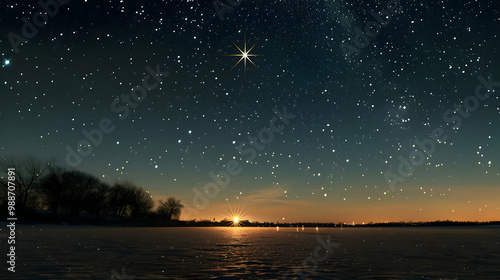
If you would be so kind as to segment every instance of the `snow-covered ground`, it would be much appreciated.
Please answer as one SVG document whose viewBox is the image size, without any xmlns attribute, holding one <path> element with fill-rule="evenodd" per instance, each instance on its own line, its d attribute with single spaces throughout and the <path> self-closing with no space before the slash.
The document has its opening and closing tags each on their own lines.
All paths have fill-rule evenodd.
<svg viewBox="0 0 500 280">
<path fill-rule="evenodd" d="M 292 228 L 185 228 L 123 228 L 101 227 L 47 227 L 31 226 L 18 229 L 16 249 L 16 272 L 10 279 L 279 279 L 287 272 L 291 280 L 294 273 L 299 273 L 305 279 L 493 279 L 500 274 L 500 230 L 496 228 L 487 229 L 377 228 L 364 229 L 360 228 L 321 228 L 317 231 L 313 228 L 300 229 Z"/>
</svg>

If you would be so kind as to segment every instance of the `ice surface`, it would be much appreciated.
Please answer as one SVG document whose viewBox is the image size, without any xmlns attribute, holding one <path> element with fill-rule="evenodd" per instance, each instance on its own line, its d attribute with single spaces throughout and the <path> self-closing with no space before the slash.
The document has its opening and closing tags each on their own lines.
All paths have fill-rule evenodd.
<svg viewBox="0 0 500 280">
<path fill-rule="evenodd" d="M 358 228 L 320 228 L 317 232 L 313 227 L 298 231 L 294 228 L 242 228 L 46 228 L 22 228 L 18 234 L 17 259 L 15 279 L 280 279 L 283 274 L 297 269 L 305 279 L 494 279 L 500 275 L 500 230 L 496 228 L 489 229 L 375 228 L 366 229 Z M 330 252 L 326 260 L 317 262 L 317 266 L 300 267 L 306 258 L 314 256 L 318 236 L 325 241 L 330 237 L 330 242 L 340 243 L 339 247 Z M 320 248 L 320 256 L 326 252 Z"/>
</svg>

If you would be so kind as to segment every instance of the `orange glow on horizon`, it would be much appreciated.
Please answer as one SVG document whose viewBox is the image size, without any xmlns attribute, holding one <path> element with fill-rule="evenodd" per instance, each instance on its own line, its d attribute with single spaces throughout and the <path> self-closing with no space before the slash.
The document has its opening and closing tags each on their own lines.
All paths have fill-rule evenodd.
<svg viewBox="0 0 500 280">
<path fill-rule="evenodd" d="M 388 193 L 392 196 L 384 196 L 381 191 L 381 200 L 372 196 L 370 201 L 365 198 L 349 198 L 343 201 L 344 193 L 329 195 L 327 199 L 316 201 L 308 197 L 301 200 L 284 199 L 270 191 L 263 190 L 261 194 L 257 191 L 248 195 L 249 199 L 245 200 L 245 207 L 238 205 L 228 205 L 227 201 L 211 201 L 211 205 L 198 212 L 195 216 L 188 216 L 188 211 L 182 219 L 195 218 L 199 219 L 214 218 L 218 220 L 229 219 L 232 223 L 237 216 L 239 224 L 244 220 L 250 220 L 255 222 L 294 223 L 306 222 L 363 224 L 385 222 L 404 222 L 455 221 L 473 221 L 484 222 L 500 220 L 500 205 L 497 199 L 500 195 L 500 189 L 493 186 L 480 186 L 488 190 L 484 192 L 478 191 L 479 186 L 452 188 L 452 192 L 441 196 L 423 192 L 418 185 L 404 188 L 402 192 Z M 448 190 L 451 186 L 432 186 L 435 192 L 442 190 Z M 183 201 L 189 201 L 190 197 L 188 195 Z M 221 213 L 220 208 L 227 209 Z M 239 199 L 244 200 L 244 196 Z"/>
</svg>

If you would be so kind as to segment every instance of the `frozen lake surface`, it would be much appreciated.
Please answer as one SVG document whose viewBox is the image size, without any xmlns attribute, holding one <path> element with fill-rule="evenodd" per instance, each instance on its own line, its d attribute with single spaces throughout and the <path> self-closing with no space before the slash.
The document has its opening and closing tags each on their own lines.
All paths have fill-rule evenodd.
<svg viewBox="0 0 500 280">
<path fill-rule="evenodd" d="M 59 228 L 21 228 L 17 235 L 16 253 L 18 257 L 16 264 L 16 272 L 12 279 L 295 279 L 294 273 L 304 279 L 500 279 L 500 228 L 457 229 L 453 228 L 321 228 L 317 231 L 313 228 L 279 228 L 226 228 Z M 289 278 L 281 278 L 286 272 Z"/>
</svg>

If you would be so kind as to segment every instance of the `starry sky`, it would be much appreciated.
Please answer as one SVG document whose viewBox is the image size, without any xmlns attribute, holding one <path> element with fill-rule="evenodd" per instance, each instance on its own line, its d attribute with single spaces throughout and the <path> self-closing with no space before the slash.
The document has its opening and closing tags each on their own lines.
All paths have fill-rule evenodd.
<svg viewBox="0 0 500 280">
<path fill-rule="evenodd" d="M 500 3 L 496 1 L 264 1 L 74 1 L 42 8 L 36 1 L 1 1 L 0 6 L 0 53 L 3 59 L 0 71 L 0 155 L 31 155 L 67 166 L 68 149 L 89 153 L 72 167 L 94 174 L 109 184 L 121 179 L 132 181 L 150 191 L 155 200 L 173 196 L 180 198 L 189 211 L 182 218 L 227 218 L 229 208 L 242 210 L 241 219 L 264 221 L 363 222 L 446 220 L 500 220 L 500 108 L 499 93 Z M 401 161 L 418 149 L 414 140 L 432 139 L 435 128 L 444 133 L 410 175 L 397 172 Z M 121 97 L 142 84 L 149 74 L 148 84 L 162 81 L 139 100 L 126 103 Z M 100 143 L 82 146 L 85 133 L 99 129 L 102 120 L 114 130 L 103 135 Z M 242 61 L 230 71 L 241 57 L 246 41 L 252 63 Z M 215 179 L 229 182 L 225 187 L 215 187 L 212 173 L 221 175 Z M 402 180 L 390 186 L 387 175 L 394 174 Z M 458 111 L 466 99 L 475 109 Z M 479 84 L 481 94 L 490 96 L 481 101 L 474 95 Z M 277 128 L 269 137 L 269 126 L 274 117 Z M 223 174 L 229 169 L 242 171 L 234 175 Z M 290 118 L 280 119 L 285 109 Z M 164 72 L 154 78 L 150 72 Z M 384 21 L 377 25 L 376 14 Z"/>
</svg>

